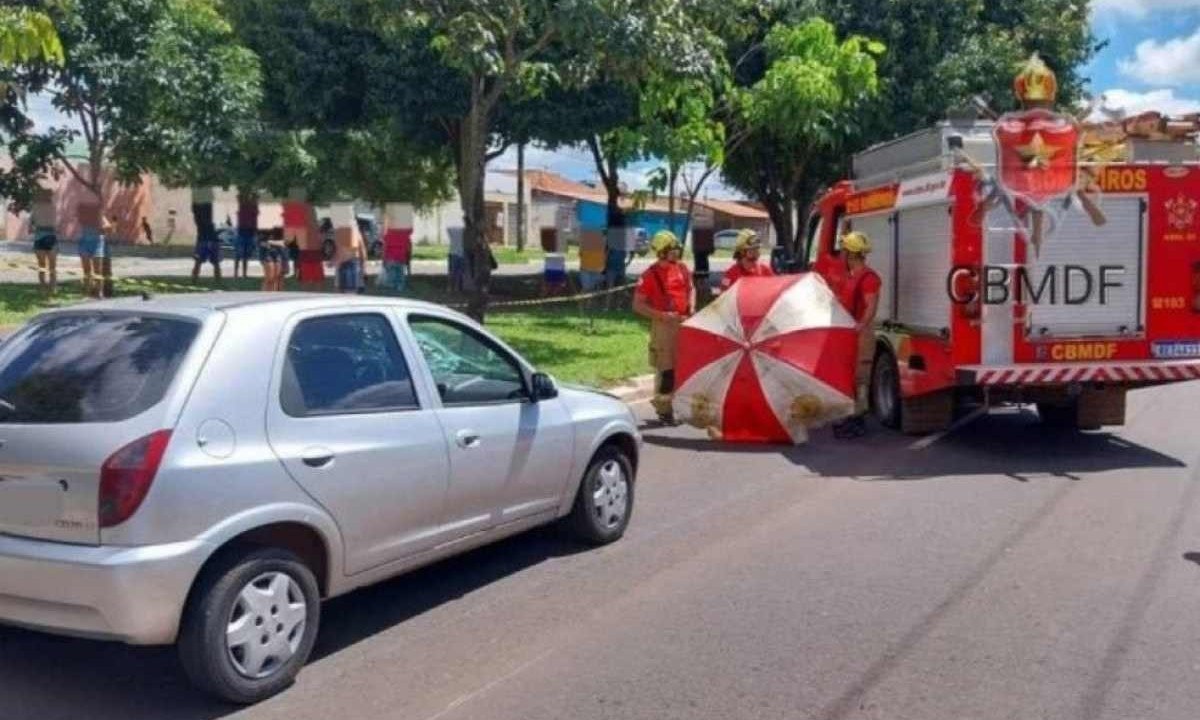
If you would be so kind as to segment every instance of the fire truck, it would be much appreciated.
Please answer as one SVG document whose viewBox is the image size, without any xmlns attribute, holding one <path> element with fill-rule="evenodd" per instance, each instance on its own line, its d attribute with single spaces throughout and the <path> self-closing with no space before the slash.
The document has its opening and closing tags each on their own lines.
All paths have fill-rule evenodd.
<svg viewBox="0 0 1200 720">
<path fill-rule="evenodd" d="M 1036 248 L 1008 208 L 984 206 L 979 168 L 996 167 L 998 153 L 993 120 L 944 121 L 931 128 L 870 148 L 852 158 L 852 178 L 835 184 L 817 200 L 807 221 L 801 262 L 836 286 L 846 275 L 839 240 L 850 229 L 866 233 L 874 246 L 868 262 L 884 281 L 877 313 L 877 341 L 871 385 L 871 409 L 881 423 L 913 434 L 946 428 L 966 400 L 988 407 L 1015 403 L 1035 405 L 1043 423 L 1086 430 L 1123 423 L 1128 390 L 1200 378 L 1200 155 L 1193 140 L 1170 137 L 1126 137 L 1115 161 L 1089 168 L 1096 192 L 1091 216 L 1077 200 L 1066 207 Z"/>
</svg>

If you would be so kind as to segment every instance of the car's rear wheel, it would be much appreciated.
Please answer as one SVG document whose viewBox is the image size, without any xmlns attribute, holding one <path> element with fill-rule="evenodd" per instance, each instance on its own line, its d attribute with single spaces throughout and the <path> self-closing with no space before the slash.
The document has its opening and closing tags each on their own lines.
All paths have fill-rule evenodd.
<svg viewBox="0 0 1200 720">
<path fill-rule="evenodd" d="M 614 542 L 624 534 L 632 513 L 634 501 L 634 476 L 632 462 L 618 447 L 606 446 L 596 453 L 580 485 L 571 514 L 568 518 L 569 527 L 577 537 L 587 542 L 599 545 Z"/>
<path fill-rule="evenodd" d="M 201 577 L 186 610 L 179 640 L 179 652 L 185 672 L 197 687 L 224 700 L 244 704 L 259 702 L 289 687 L 310 655 L 319 626 L 320 603 L 317 582 L 310 569 L 292 554 L 278 549 L 260 548 L 219 558 Z"/>
</svg>

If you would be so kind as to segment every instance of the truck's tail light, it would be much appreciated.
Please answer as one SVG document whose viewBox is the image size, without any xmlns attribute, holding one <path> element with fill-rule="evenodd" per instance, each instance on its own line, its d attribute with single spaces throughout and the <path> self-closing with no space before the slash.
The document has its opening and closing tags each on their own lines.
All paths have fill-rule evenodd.
<svg viewBox="0 0 1200 720">
<path fill-rule="evenodd" d="M 99 525 L 103 528 L 116 526 L 128 520 L 137 510 L 145 498 L 152 484 L 170 439 L 172 431 L 160 430 L 129 443 L 112 454 L 103 464 L 101 470 L 98 513 Z"/>
</svg>

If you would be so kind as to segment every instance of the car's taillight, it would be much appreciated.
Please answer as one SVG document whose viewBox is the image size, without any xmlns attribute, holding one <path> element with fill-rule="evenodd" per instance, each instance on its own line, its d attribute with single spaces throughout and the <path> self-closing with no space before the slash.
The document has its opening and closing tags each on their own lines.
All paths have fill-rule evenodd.
<svg viewBox="0 0 1200 720">
<path fill-rule="evenodd" d="M 152 484 L 171 436 L 171 430 L 161 430 L 131 442 L 118 450 L 105 460 L 101 469 L 98 513 L 99 525 L 103 528 L 116 526 L 126 521 L 134 514 L 145 498 Z"/>
</svg>

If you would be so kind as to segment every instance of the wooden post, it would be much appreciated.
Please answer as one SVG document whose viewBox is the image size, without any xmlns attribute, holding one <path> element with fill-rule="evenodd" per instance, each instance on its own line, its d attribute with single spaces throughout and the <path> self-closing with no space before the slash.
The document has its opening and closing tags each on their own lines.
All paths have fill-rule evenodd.
<svg viewBox="0 0 1200 720">
<path fill-rule="evenodd" d="M 525 250 L 526 238 L 525 172 L 525 143 L 518 143 L 517 152 L 517 189 L 516 230 L 517 236 L 516 245 L 518 253 Z"/>
</svg>

